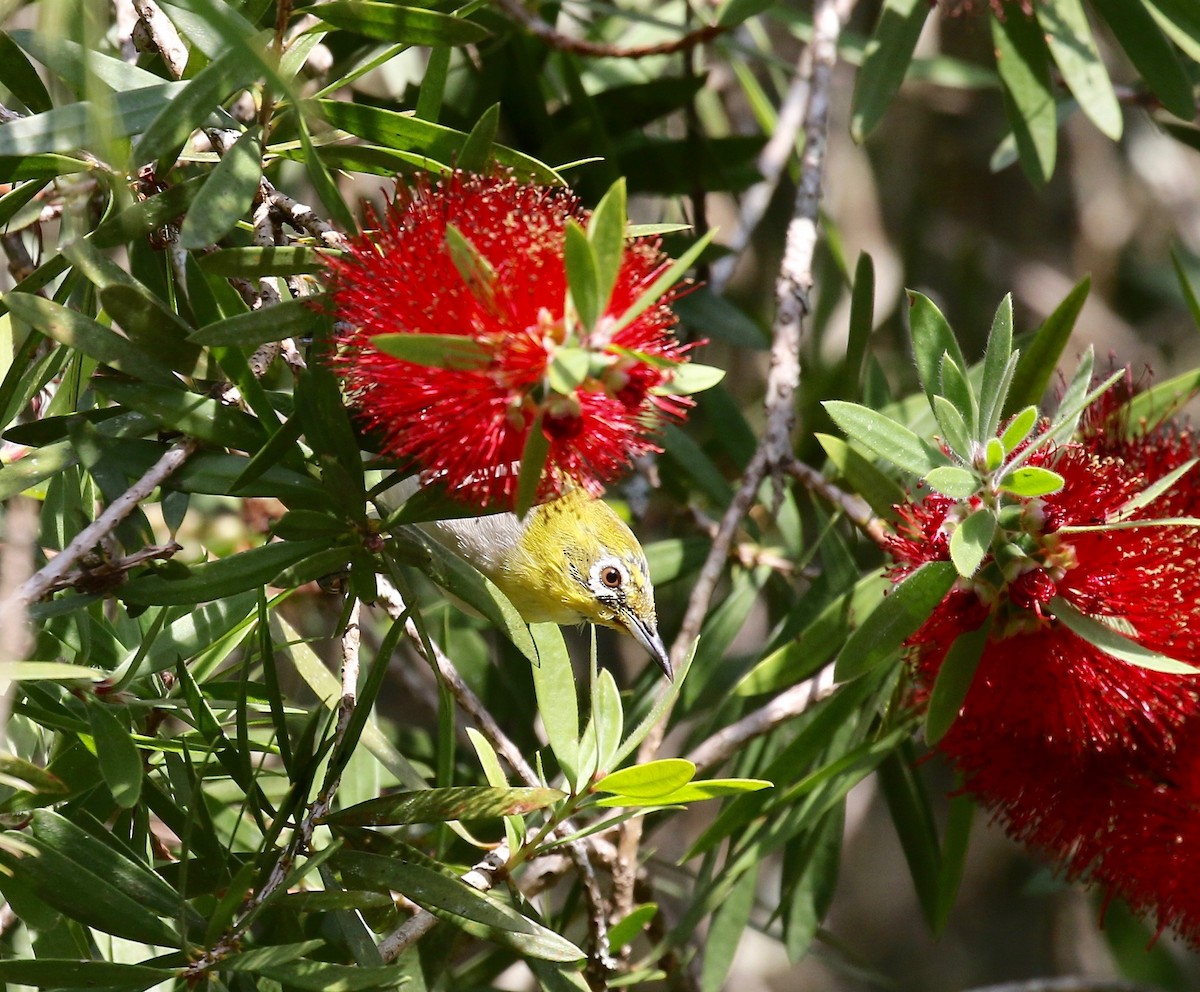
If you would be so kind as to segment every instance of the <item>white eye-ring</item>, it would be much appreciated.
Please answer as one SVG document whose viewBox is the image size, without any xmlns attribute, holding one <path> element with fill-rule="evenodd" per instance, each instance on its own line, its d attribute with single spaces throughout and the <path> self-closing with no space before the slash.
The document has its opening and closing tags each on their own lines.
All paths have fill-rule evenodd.
<svg viewBox="0 0 1200 992">
<path fill-rule="evenodd" d="M 592 566 L 590 578 L 593 591 L 598 595 L 609 595 L 619 593 L 627 583 L 629 578 L 627 568 L 616 559 L 608 558 L 597 562 Z"/>
</svg>

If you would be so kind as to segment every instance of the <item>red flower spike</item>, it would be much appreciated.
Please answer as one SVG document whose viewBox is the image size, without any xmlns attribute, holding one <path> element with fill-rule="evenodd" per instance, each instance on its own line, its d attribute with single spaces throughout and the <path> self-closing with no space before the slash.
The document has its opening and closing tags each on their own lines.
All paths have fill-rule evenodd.
<svg viewBox="0 0 1200 992">
<path fill-rule="evenodd" d="M 1200 666 L 1200 527 L 1181 525 L 1060 533 L 1063 526 L 1103 524 L 1136 494 L 1196 455 L 1191 430 L 1164 423 L 1131 437 L 1105 412 L 1087 418 L 1081 442 L 1035 451 L 1028 463 L 1054 469 L 1065 477 L 1062 491 L 1022 503 L 1021 528 L 1010 562 L 987 560 L 975 579 L 953 589 L 909 642 L 917 681 L 927 693 L 957 635 L 978 628 L 990 612 L 998 618 L 958 717 L 938 745 L 964 776 L 965 787 L 1019 840 L 1061 866 L 1069 877 L 1094 882 L 1200 947 L 1200 677 L 1157 672 L 1116 659 L 1076 635 L 1052 615 L 1055 595 L 1149 649 Z M 946 525 L 956 503 L 932 493 L 899 508 L 902 523 L 891 545 L 897 581 L 924 562 L 949 558 Z M 1194 471 L 1136 515 L 1144 519 L 1198 515 L 1200 478 Z"/>
<path fill-rule="evenodd" d="M 385 216 L 351 241 L 349 256 L 328 262 L 330 289 L 341 328 L 334 364 L 365 425 L 381 431 L 387 453 L 416 462 L 424 474 L 476 506 L 514 506 L 519 464 L 529 433 L 539 416 L 550 449 L 537 496 L 545 501 L 576 485 L 597 495 L 638 456 L 657 449 L 651 435 L 664 420 L 682 418 L 692 401 L 660 392 L 687 351 L 671 333 L 676 320 L 665 297 L 619 331 L 610 331 L 615 321 L 660 274 L 667 262 L 655 238 L 628 241 L 610 302 L 591 333 L 566 326 L 565 228 L 569 218 L 586 225 L 590 215 L 566 189 L 520 183 L 510 176 L 455 172 L 432 185 L 422 176 L 410 187 L 400 186 Z M 485 346 L 490 358 L 483 367 L 441 368 L 417 364 L 385 354 L 371 343 L 376 334 L 462 335 Z M 589 356 L 589 374 L 570 394 L 552 391 L 547 377 L 558 347 L 582 348 Z M 452 224 L 495 275 L 489 287 L 468 286 L 447 247 L 447 228 Z"/>
</svg>

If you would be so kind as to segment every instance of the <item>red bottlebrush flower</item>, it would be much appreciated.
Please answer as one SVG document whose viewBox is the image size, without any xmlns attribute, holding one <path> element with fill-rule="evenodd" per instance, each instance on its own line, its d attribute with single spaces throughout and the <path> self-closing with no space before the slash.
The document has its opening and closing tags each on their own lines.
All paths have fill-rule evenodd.
<svg viewBox="0 0 1200 992">
<path fill-rule="evenodd" d="M 1064 868 L 1067 875 L 1101 885 L 1200 946 L 1200 676 L 1153 671 L 1115 658 L 1076 634 L 1054 615 L 1054 596 L 1147 648 L 1194 665 L 1200 664 L 1200 527 L 1185 524 L 1066 532 L 1064 528 L 1105 524 L 1130 498 L 1196 455 L 1191 432 L 1166 423 L 1133 437 L 1111 430 L 1103 418 L 1090 418 L 1079 442 L 1036 450 L 1027 463 L 1056 470 L 1065 479 L 1061 491 L 1035 499 L 1012 499 L 1021 509 L 1006 562 L 989 558 L 971 582 L 960 581 L 910 641 L 917 681 L 930 689 L 955 638 L 993 617 L 992 630 L 958 717 L 938 745 L 963 775 L 964 785 L 1018 839 Z M 925 561 L 948 559 L 947 525 L 953 526 L 954 501 L 932 493 L 900 508 L 902 524 L 891 546 L 897 580 Z M 1136 514 L 1145 519 L 1192 515 L 1200 508 L 1200 488 L 1190 475 Z"/>
<path fill-rule="evenodd" d="M 539 424 L 549 450 L 537 498 L 546 500 L 577 484 L 597 495 L 636 458 L 656 448 L 651 436 L 664 419 L 683 417 L 690 400 L 663 392 L 685 350 L 672 333 L 676 319 L 664 298 L 615 332 L 616 321 L 669 264 L 655 238 L 628 241 L 608 306 L 590 331 L 567 327 L 564 246 L 568 219 L 586 226 L 590 215 L 566 189 L 520 183 L 510 176 L 454 173 L 432 185 L 424 177 L 400 189 L 378 228 L 352 239 L 348 257 L 329 262 L 331 293 L 341 326 L 335 363 L 349 398 L 367 425 L 381 431 L 387 452 L 416 463 L 425 475 L 476 504 L 512 506 L 517 490 L 517 468 L 531 431 Z M 446 368 L 417 364 L 386 354 L 371 343 L 378 334 L 458 335 L 486 349 L 483 360 Z M 468 285 L 446 243 L 450 225 L 463 235 L 490 272 L 487 286 Z M 555 388 L 550 377 L 556 353 L 584 361 L 582 381 L 572 389 Z"/>
</svg>

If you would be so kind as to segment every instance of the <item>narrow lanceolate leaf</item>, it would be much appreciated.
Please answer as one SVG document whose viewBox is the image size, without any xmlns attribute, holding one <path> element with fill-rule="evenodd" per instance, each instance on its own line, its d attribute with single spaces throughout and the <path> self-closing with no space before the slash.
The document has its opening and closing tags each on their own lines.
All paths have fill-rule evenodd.
<svg viewBox="0 0 1200 992">
<path fill-rule="evenodd" d="M 39 988 L 82 988 L 119 989 L 123 992 L 137 992 L 173 978 L 174 972 L 167 969 L 105 961 L 44 958 L 31 959 L 15 959 L 0 961 L 0 981 Z"/>
<path fill-rule="evenodd" d="M 1200 670 L 1194 666 L 1152 650 L 1118 632 L 1099 619 L 1094 619 L 1081 612 L 1061 596 L 1056 596 L 1050 600 L 1049 606 L 1054 616 L 1073 632 L 1108 655 L 1149 670 L 1171 674 L 1198 675 Z"/>
<path fill-rule="evenodd" d="M 931 399 L 939 390 L 943 357 L 948 354 L 960 369 L 967 366 L 953 332 L 941 311 L 928 297 L 916 292 L 909 292 L 909 324 L 911 341 L 918 375 L 927 398 Z"/>
<path fill-rule="evenodd" d="M 555 789 L 540 788 L 453 787 L 398 793 L 366 801 L 322 817 L 322 822 L 346 826 L 372 826 L 415 823 L 441 823 L 453 820 L 473 820 L 528 813 L 565 799 L 567 794 Z"/>
<path fill-rule="evenodd" d="M 10 755 L 0 754 L 0 780 L 7 786 L 36 794 L 62 795 L 71 791 L 69 786 L 56 776 L 45 769 L 30 762 Z"/>
<path fill-rule="evenodd" d="M 519 517 L 523 518 L 532 507 L 536 499 L 540 484 L 550 454 L 550 442 L 543 428 L 543 415 L 539 412 L 531 425 L 523 448 L 518 475 L 518 483 L 514 509 Z"/>
<path fill-rule="evenodd" d="M 896 466 L 914 475 L 923 476 L 940 464 L 945 464 L 945 459 L 906 427 L 867 407 L 842 401 L 827 401 L 822 404 L 834 422 L 847 436 Z"/>
<path fill-rule="evenodd" d="M 241 135 L 212 171 L 184 219 L 180 234 L 181 246 L 188 249 L 199 249 L 218 242 L 248 213 L 262 179 L 262 143 L 258 128 L 254 127 Z"/>
<path fill-rule="evenodd" d="M 1148 506 L 1169 490 L 1200 461 L 1200 459 L 1192 458 L 1152 484 L 1122 505 L 1113 515 L 1113 519 L 1117 521 L 1128 519 L 1134 514 Z"/>
<path fill-rule="evenodd" d="M 993 512 L 986 508 L 980 508 L 969 515 L 957 526 L 951 536 L 949 547 L 951 558 L 959 574 L 965 578 L 969 578 L 975 574 L 989 550 L 995 533 L 997 522 Z"/>
<path fill-rule="evenodd" d="M 313 7 L 311 12 L 333 27 L 387 43 L 429 47 L 440 46 L 457 46 L 474 44 L 488 37 L 489 32 L 479 24 L 436 11 L 372 0 L 333 0 Z"/>
<path fill-rule="evenodd" d="M 632 796 L 624 792 L 601 798 L 596 805 L 603 807 L 673 806 L 725 797 L 772 788 L 773 782 L 760 779 L 716 779 L 689 782 L 679 788 L 655 797 Z"/>
<path fill-rule="evenodd" d="M 457 163 L 459 169 L 469 172 L 484 172 L 488 166 L 499 123 L 500 105 L 496 103 L 489 107 L 480 117 L 468 135 Z M 355 5 L 361 7 L 367 5 L 359 3 Z"/>
<path fill-rule="evenodd" d="M 621 178 L 614 183 L 600 200 L 587 225 L 587 237 L 594 254 L 596 279 L 596 289 L 599 313 L 606 312 L 624 255 L 626 232 L 627 193 L 625 179 Z"/>
<path fill-rule="evenodd" d="M 684 759 L 672 758 L 657 760 L 623 769 L 606 776 L 593 786 L 594 791 L 620 794 L 626 796 L 650 799 L 670 794 L 692 781 L 696 768 L 693 763 Z"/>
<path fill-rule="evenodd" d="M 1031 345 L 1021 353 L 1004 408 L 1004 415 L 1010 415 L 1027 406 L 1039 404 L 1057 365 L 1090 290 L 1090 277 L 1084 277 L 1037 330 Z"/>
<path fill-rule="evenodd" d="M 372 887 L 386 887 L 403 894 L 423 908 L 474 936 L 500 943 L 524 954 L 546 960 L 567 962 L 580 960 L 584 953 L 564 938 L 484 893 L 477 891 L 459 879 L 449 877 L 429 867 L 399 858 L 357 853 L 344 853 L 336 859 L 346 878 L 363 888 L 362 882 L 370 882 Z"/>
<path fill-rule="evenodd" d="M 944 396 L 934 395 L 932 399 L 932 408 L 944 441 L 948 448 L 964 461 L 970 461 L 973 443 L 969 426 L 959 408 Z"/>
<path fill-rule="evenodd" d="M 595 250 L 581 225 L 572 218 L 566 221 L 564 256 L 568 287 L 575 310 L 584 328 L 589 331 L 593 328 L 600 313 L 601 303 L 599 296 L 598 273 L 598 261 Z"/>
<path fill-rule="evenodd" d="M 1011 293 L 1003 298 L 995 314 L 985 351 L 979 398 L 979 438 L 993 437 L 998 429 L 1005 398 L 1006 376 L 1012 354 L 1013 318 Z"/>
<path fill-rule="evenodd" d="M 890 592 L 847 640 L 836 663 L 835 676 L 840 682 L 861 676 L 884 661 L 903 644 L 905 640 L 917 631 L 933 609 L 950 590 L 959 574 L 951 561 L 934 561 L 921 566 L 892 588 Z"/>
<path fill-rule="evenodd" d="M 447 223 L 445 235 L 446 247 L 452 261 L 471 293 L 485 308 L 492 309 L 495 305 L 495 284 L 497 275 L 495 269 L 472 242 L 453 223 Z"/>
<path fill-rule="evenodd" d="M 536 646 L 538 662 L 532 671 L 539 713 L 542 717 L 551 748 L 568 779 L 573 779 L 579 755 L 579 706 L 572 665 L 559 626 L 548 623 L 530 624 L 529 631 Z"/>
<path fill-rule="evenodd" d="M 1142 3 L 1131 3 L 1126 0 L 1091 0 L 1092 7 L 1109 25 L 1114 36 L 1151 90 L 1169 112 L 1188 121 L 1195 115 L 1194 87 L 1175 50 L 1158 26 L 1149 10 Z"/>
<path fill-rule="evenodd" d="M 1034 7 L 1038 23 L 1043 30 L 1052 55 L 1067 85 L 1086 114 L 1101 131 L 1113 140 L 1121 138 L 1123 123 L 1121 109 L 1106 69 L 1102 61 L 1081 0 L 1041 0 Z"/>
<path fill-rule="evenodd" d="M 942 388 L 942 395 L 958 408 L 966 424 L 969 435 L 973 438 L 978 437 L 978 401 L 963 366 L 957 362 L 947 353 L 942 359 L 940 377 Z"/>
<path fill-rule="evenodd" d="M 487 367 L 493 355 L 486 345 L 471 338 L 454 334 L 429 334 L 389 333 L 376 335 L 370 339 L 372 346 L 385 353 L 401 360 L 422 366 L 455 370 L 479 370 Z"/>
<path fill-rule="evenodd" d="M 715 236 L 716 230 L 712 229 L 698 240 L 648 287 L 639 296 L 627 310 L 618 317 L 610 332 L 615 334 L 630 324 L 651 306 L 658 302 L 667 291 L 684 276 L 690 267 L 696 262 Z"/>
<path fill-rule="evenodd" d="M 931 7 L 925 0 L 885 0 L 874 32 L 864 52 L 862 64 L 855 87 L 852 107 L 851 130 L 855 141 L 862 142 L 878 123 L 898 91 L 910 64 L 916 44 Z"/>
<path fill-rule="evenodd" d="M 134 377 L 160 385 L 182 385 L 169 368 L 152 358 L 136 345 L 109 328 L 80 313 L 33 294 L 11 292 L 5 295 L 5 302 L 12 314 L 46 336 L 83 353 L 103 364 Z"/>
<path fill-rule="evenodd" d="M 990 633 L 992 621 L 990 616 L 981 627 L 961 634 L 955 639 L 938 672 L 929 701 L 925 722 L 925 737 L 930 745 L 936 744 L 945 734 L 956 718 L 965 700 Z"/>
<path fill-rule="evenodd" d="M 128 731 L 116 717 L 109 706 L 102 702 L 94 701 L 88 708 L 97 757 L 104 780 L 118 806 L 128 810 L 136 805 L 141 794 L 142 778 L 142 763 L 139 752 Z"/>
<path fill-rule="evenodd" d="M 1030 181 L 1039 186 L 1047 182 L 1054 170 L 1057 138 L 1057 114 L 1052 90 L 1049 59 L 1045 40 L 1033 19 L 1010 7 L 1004 19 L 992 15 L 990 19 L 1007 115 L 1012 128 L 1022 167 Z"/>
</svg>

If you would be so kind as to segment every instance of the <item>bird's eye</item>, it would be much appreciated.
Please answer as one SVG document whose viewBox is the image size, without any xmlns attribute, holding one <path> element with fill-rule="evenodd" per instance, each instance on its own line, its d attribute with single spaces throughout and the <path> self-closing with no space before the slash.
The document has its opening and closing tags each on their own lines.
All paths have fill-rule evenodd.
<svg viewBox="0 0 1200 992">
<path fill-rule="evenodd" d="M 617 589 L 621 587 L 622 583 L 622 575 L 619 569 L 614 566 L 609 566 L 600 571 L 600 579 L 604 586 L 610 589 Z"/>
</svg>

